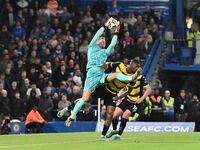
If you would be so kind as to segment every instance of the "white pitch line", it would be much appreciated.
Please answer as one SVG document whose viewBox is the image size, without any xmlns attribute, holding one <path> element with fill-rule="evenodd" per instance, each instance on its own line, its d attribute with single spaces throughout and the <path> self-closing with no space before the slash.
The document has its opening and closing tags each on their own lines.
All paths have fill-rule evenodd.
<svg viewBox="0 0 200 150">
<path fill-rule="evenodd" d="M 14 145 L 6 146 L 6 145 L 4 146 L 0 146 L 0 149 L 8 149 L 22 147 L 35 147 L 39 146 L 54 145 L 64 144 L 71 143 L 82 143 L 95 142 L 99 142 L 97 141 L 102 142 L 98 140 L 82 140 L 80 141 L 71 141 L 61 142 L 47 143 L 42 143 L 32 144 L 18 145 Z M 136 139 L 141 138 L 145 138 L 143 137 L 130 137 L 128 138 L 124 138 L 121 140 L 128 140 L 138 138 Z M 107 140 L 109 141 L 105 141 L 105 142 L 109 142 L 114 140 Z"/>
</svg>

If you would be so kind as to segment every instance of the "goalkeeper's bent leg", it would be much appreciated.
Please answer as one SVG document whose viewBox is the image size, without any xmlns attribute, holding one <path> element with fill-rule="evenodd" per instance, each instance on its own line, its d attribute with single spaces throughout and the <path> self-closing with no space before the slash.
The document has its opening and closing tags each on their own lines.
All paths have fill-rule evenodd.
<svg viewBox="0 0 200 150">
<path fill-rule="evenodd" d="M 81 98 L 76 104 L 72 112 L 74 117 L 75 117 L 85 103 L 85 101 Z"/>
<path fill-rule="evenodd" d="M 117 73 L 116 78 L 121 81 L 132 81 L 132 76 L 127 76 L 121 73 Z"/>
<path fill-rule="evenodd" d="M 121 81 L 132 81 L 133 79 L 133 74 L 132 76 L 128 76 L 121 73 L 112 73 L 108 74 L 108 76 L 106 78 L 107 81 L 109 82 L 115 79 L 117 79 Z"/>
<path fill-rule="evenodd" d="M 83 95 L 81 99 L 80 97 L 80 99 L 76 104 L 72 112 L 72 114 L 75 118 L 77 114 L 85 103 L 89 101 L 90 97 L 92 92 L 90 91 L 83 91 Z"/>
</svg>

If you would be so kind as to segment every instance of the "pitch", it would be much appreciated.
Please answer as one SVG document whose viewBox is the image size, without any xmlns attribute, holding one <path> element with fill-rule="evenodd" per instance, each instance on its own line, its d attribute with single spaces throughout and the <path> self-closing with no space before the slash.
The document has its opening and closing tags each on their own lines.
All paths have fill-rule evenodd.
<svg viewBox="0 0 200 150">
<path fill-rule="evenodd" d="M 121 141 L 99 141 L 99 133 L 90 132 L 92 133 L 84 132 L 86 133 L 73 133 L 51 134 L 41 134 L 19 135 L 10 135 L 0 136 L 0 150 L 10 150 L 8 149 L 17 150 L 199 150 L 200 146 L 200 133 L 125 133 L 122 137 Z"/>
</svg>

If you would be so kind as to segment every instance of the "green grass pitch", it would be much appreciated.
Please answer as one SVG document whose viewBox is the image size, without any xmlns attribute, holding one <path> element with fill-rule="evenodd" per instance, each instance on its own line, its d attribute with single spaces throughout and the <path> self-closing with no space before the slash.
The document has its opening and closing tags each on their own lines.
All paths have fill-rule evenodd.
<svg viewBox="0 0 200 150">
<path fill-rule="evenodd" d="M 100 133 L 90 132 L 91 133 L 87 132 L 83 133 L 76 133 L 42 134 L 16 135 L 10 135 L 0 136 L 0 150 L 10 150 L 8 149 L 17 150 L 200 150 L 200 133 L 125 133 L 122 137 L 120 141 L 99 141 Z"/>
</svg>

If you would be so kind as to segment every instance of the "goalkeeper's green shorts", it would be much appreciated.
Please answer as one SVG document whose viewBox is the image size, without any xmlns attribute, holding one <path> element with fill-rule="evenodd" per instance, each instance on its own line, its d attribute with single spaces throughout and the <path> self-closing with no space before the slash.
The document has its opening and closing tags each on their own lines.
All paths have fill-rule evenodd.
<svg viewBox="0 0 200 150">
<path fill-rule="evenodd" d="M 108 73 L 107 75 L 104 71 L 104 69 L 100 68 L 92 68 L 88 70 L 86 78 L 84 85 L 84 91 L 89 91 L 93 92 L 97 87 L 105 83 Z"/>
</svg>

